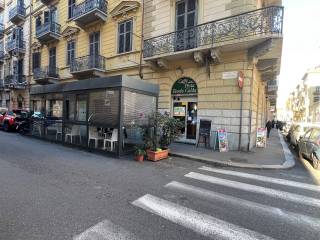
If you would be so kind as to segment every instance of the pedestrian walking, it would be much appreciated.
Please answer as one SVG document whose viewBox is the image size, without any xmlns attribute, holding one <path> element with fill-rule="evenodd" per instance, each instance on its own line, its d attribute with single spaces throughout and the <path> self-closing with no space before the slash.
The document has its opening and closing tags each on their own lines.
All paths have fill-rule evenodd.
<svg viewBox="0 0 320 240">
<path fill-rule="evenodd" d="M 269 138 L 271 129 L 272 129 L 273 125 L 271 121 L 269 119 L 266 124 L 267 132 L 267 138 Z"/>
</svg>

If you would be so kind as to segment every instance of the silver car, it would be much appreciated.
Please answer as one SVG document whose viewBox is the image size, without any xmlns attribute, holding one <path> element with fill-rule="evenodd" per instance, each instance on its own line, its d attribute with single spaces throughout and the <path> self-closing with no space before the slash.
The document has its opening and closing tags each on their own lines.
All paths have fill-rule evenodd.
<svg viewBox="0 0 320 240">
<path fill-rule="evenodd" d="M 298 150 L 299 158 L 305 157 L 306 158 L 312 161 L 314 169 L 315 168 L 316 169 L 320 168 L 320 127 L 314 127 L 310 129 L 301 137 L 298 143 Z"/>
</svg>

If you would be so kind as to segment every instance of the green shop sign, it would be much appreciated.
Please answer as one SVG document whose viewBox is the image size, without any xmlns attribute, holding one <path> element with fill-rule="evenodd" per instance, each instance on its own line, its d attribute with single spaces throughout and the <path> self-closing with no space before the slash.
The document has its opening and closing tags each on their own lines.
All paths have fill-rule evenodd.
<svg viewBox="0 0 320 240">
<path fill-rule="evenodd" d="M 197 86 L 196 82 L 192 79 L 187 77 L 183 77 L 183 78 L 178 79 L 174 84 L 172 88 L 171 94 L 174 95 L 194 95 L 198 93 Z"/>
</svg>

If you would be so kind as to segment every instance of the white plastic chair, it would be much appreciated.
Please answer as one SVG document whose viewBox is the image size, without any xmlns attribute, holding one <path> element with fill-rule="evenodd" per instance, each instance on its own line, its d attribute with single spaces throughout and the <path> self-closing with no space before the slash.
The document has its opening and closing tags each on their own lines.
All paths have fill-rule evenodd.
<svg viewBox="0 0 320 240">
<path fill-rule="evenodd" d="M 91 127 L 90 126 L 89 131 L 88 146 L 90 146 L 90 141 L 93 140 L 95 141 L 95 148 L 98 148 L 98 141 L 100 140 L 104 140 L 104 138 L 100 136 L 99 137 L 99 133 L 96 128 Z"/>
<path fill-rule="evenodd" d="M 107 146 L 107 142 L 109 146 L 110 143 L 110 151 L 113 151 L 114 147 L 114 145 L 117 141 L 118 143 L 118 129 L 113 129 L 112 133 L 111 138 L 108 138 L 104 139 L 104 148 L 102 149 L 106 150 Z"/>
<path fill-rule="evenodd" d="M 72 145 L 73 141 L 73 137 L 78 136 L 79 136 L 80 142 L 81 144 L 80 131 L 80 126 L 78 125 L 73 125 L 70 133 L 65 134 L 65 142 L 67 142 L 69 136 L 70 138 L 70 142 Z"/>
</svg>

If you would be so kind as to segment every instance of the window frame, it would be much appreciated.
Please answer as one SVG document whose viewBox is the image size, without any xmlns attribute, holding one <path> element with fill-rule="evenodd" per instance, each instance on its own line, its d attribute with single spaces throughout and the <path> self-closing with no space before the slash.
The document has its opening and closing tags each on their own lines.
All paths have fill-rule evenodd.
<svg viewBox="0 0 320 240">
<path fill-rule="evenodd" d="M 96 43 L 98 46 L 98 55 L 100 55 L 101 51 L 101 32 L 99 31 L 95 31 L 97 32 L 93 32 L 89 34 L 89 51 L 88 55 L 91 56 L 91 55 L 94 56 L 96 47 Z M 93 54 L 92 54 L 91 53 L 91 45 L 93 46 Z M 95 39 L 98 34 L 98 39 L 99 40 Z M 91 41 L 91 36 L 93 39 L 92 43 Z"/>
<path fill-rule="evenodd" d="M 133 18 L 129 18 L 131 19 L 127 19 L 118 23 L 117 41 L 117 54 L 123 54 L 128 53 L 133 51 L 133 36 L 134 22 Z M 126 35 L 128 32 L 127 33 L 125 27 L 127 22 L 131 22 L 130 39 L 130 50 L 126 50 Z M 120 43 L 120 39 L 123 34 L 124 37 L 123 46 L 123 50 L 121 53 L 120 48 L 121 44 Z M 122 33 L 120 33 L 120 29 L 121 25 L 124 25 L 124 32 Z"/>
<path fill-rule="evenodd" d="M 33 52 L 32 55 L 32 70 L 34 74 L 34 70 L 36 70 L 34 69 L 41 68 L 41 52 Z M 35 56 L 38 56 L 39 58 L 38 63 L 39 61 L 39 66 L 36 68 L 35 67 Z"/>
<path fill-rule="evenodd" d="M 68 0 L 68 19 L 72 19 L 73 17 L 73 8 L 76 4 L 76 0 Z"/>
<path fill-rule="evenodd" d="M 73 58 L 74 56 L 73 61 L 76 57 L 76 43 L 75 39 L 70 39 L 72 40 L 67 41 L 66 48 L 67 52 L 66 50 L 66 66 L 70 66 L 71 62 L 71 55 L 68 55 L 72 52 L 70 51 L 73 51 Z M 73 49 L 69 49 L 69 44 L 70 44 L 73 43 Z"/>
</svg>

